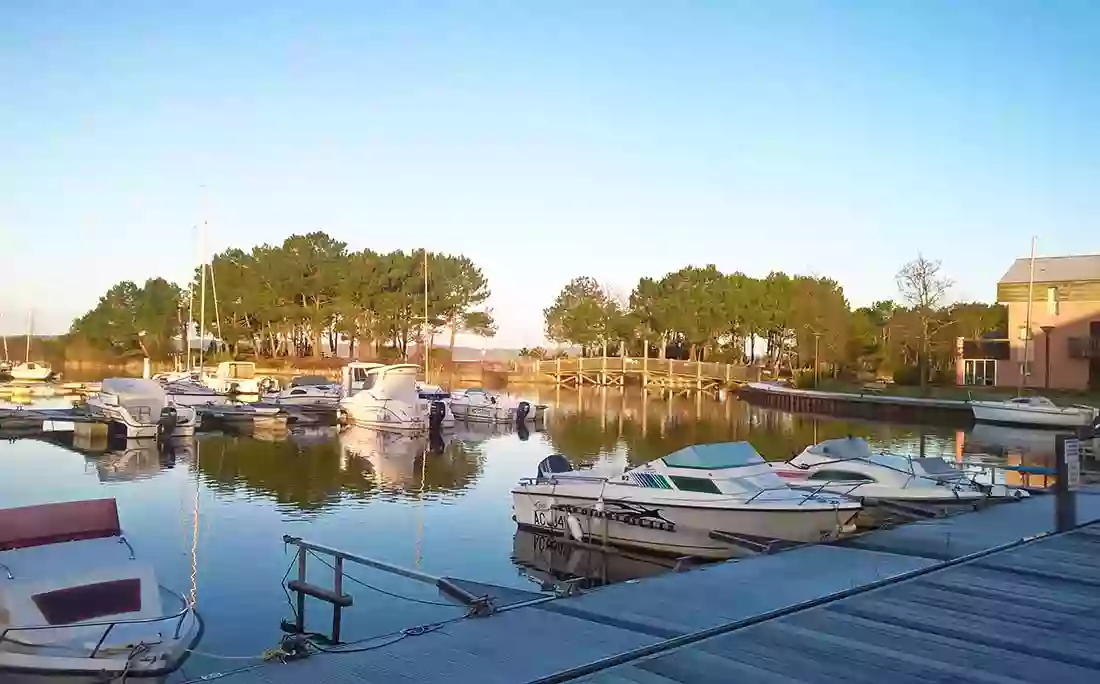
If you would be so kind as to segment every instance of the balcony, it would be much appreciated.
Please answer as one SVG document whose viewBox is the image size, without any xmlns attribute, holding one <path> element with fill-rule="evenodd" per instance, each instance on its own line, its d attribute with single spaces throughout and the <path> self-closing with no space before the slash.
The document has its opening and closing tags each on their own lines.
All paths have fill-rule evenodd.
<svg viewBox="0 0 1100 684">
<path fill-rule="evenodd" d="M 1074 337 L 1068 338 L 1068 357 L 1076 359 L 1100 359 L 1100 336 L 1089 336 L 1087 337 Z"/>
</svg>

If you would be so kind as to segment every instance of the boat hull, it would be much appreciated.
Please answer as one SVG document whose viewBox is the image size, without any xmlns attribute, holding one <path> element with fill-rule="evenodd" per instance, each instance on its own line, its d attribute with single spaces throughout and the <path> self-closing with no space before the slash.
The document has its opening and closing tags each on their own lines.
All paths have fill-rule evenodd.
<svg viewBox="0 0 1100 684">
<path fill-rule="evenodd" d="M 805 508 L 748 506 L 739 508 L 696 507 L 652 503 L 627 503 L 604 499 L 602 514 L 591 514 L 599 508 L 594 498 L 538 492 L 534 486 L 513 490 L 513 512 L 517 524 L 534 530 L 575 537 L 576 524 L 588 541 L 601 542 L 663 554 L 724 560 L 744 553 L 744 547 L 710 537 L 711 530 L 763 539 L 802 542 L 829 541 L 852 529 L 853 520 L 860 510 L 858 506 Z"/>
<path fill-rule="evenodd" d="M 1083 409 L 1069 408 L 1054 410 L 1040 410 L 1033 407 L 1023 408 L 1016 408 L 1005 406 L 997 406 L 972 402 L 971 406 L 975 421 L 1011 425 L 1023 425 L 1047 428 L 1075 428 L 1087 425 L 1095 418 L 1095 413 Z"/>
</svg>

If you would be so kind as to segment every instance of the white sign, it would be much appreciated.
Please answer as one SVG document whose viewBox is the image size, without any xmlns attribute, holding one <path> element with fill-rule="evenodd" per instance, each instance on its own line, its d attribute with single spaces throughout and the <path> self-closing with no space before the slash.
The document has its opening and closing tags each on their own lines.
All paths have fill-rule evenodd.
<svg viewBox="0 0 1100 684">
<path fill-rule="evenodd" d="M 1067 467 L 1067 488 L 1071 491 L 1077 491 L 1080 487 L 1080 442 L 1076 439 L 1066 439 L 1064 449 L 1064 457 Z"/>
</svg>

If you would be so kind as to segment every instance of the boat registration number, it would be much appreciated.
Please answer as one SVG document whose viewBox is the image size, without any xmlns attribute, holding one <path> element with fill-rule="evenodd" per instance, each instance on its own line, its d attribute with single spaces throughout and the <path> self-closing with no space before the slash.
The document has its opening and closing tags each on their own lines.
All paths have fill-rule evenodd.
<svg viewBox="0 0 1100 684">
<path fill-rule="evenodd" d="M 532 512 L 532 525 L 554 530 L 564 530 L 566 517 L 564 513 L 559 511 L 547 511 L 537 510 Z"/>
</svg>

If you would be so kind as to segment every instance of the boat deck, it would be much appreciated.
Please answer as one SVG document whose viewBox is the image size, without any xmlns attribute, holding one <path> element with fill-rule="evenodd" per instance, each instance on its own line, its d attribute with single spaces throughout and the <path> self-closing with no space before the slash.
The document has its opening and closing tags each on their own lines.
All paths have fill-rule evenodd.
<svg viewBox="0 0 1100 684">
<path fill-rule="evenodd" d="M 806 546 L 775 554 L 609 586 L 579 596 L 514 604 L 489 617 L 464 619 L 418 635 L 372 645 L 362 643 L 357 653 L 315 655 L 294 663 L 264 665 L 221 676 L 232 684 L 279 684 L 308 681 L 320 684 L 409 683 L 545 684 L 572 681 L 606 684 L 697 684 L 742 681 L 786 683 L 809 682 L 1047 682 L 1056 677 L 1062 683 L 1100 681 L 1100 526 L 1082 527 L 1068 533 L 1048 535 L 1054 521 L 1054 497 L 1040 496 L 942 520 L 917 522 L 898 529 L 870 533 L 840 545 Z M 1091 488 L 1078 495 L 1078 520 L 1100 522 L 1100 489 Z"/>
</svg>

